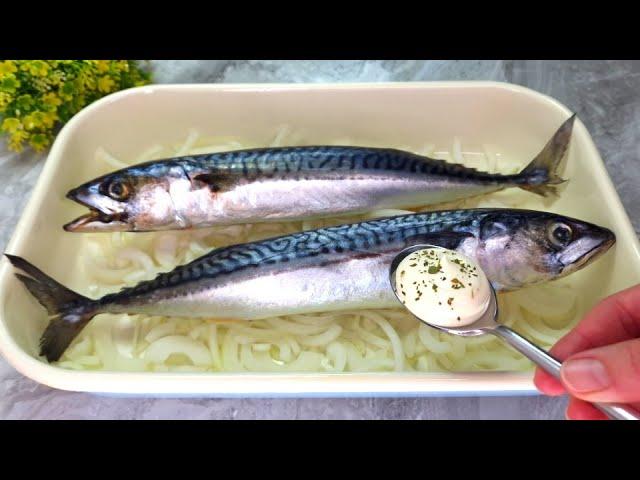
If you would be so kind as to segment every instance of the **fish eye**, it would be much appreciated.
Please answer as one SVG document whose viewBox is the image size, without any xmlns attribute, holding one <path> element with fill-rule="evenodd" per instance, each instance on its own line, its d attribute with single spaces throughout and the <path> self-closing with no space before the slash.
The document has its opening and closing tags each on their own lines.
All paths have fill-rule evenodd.
<svg viewBox="0 0 640 480">
<path fill-rule="evenodd" d="M 573 233 L 571 228 L 567 225 L 562 223 L 553 223 L 548 227 L 547 234 L 548 238 L 552 245 L 558 248 L 563 248 L 567 246 L 571 241 Z"/>
<path fill-rule="evenodd" d="M 119 201 L 126 200 L 129 196 L 131 192 L 131 189 L 128 183 L 123 181 L 115 180 L 109 184 L 107 190 L 107 194 L 112 198 Z"/>
</svg>

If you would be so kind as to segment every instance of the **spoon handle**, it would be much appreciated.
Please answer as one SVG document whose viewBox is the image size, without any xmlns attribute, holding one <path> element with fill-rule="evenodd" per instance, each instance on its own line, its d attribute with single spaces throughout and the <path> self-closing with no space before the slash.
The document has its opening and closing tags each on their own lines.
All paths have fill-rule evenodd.
<svg viewBox="0 0 640 480">
<path fill-rule="evenodd" d="M 534 363 L 556 378 L 560 380 L 560 371 L 562 363 L 540 348 L 509 328 L 503 325 L 499 325 L 494 329 L 490 330 L 491 333 L 506 341 L 510 345 Z M 593 403 L 594 406 L 613 419 L 626 420 L 640 420 L 640 417 L 638 413 L 626 406 L 617 404 L 611 404 Z"/>
</svg>

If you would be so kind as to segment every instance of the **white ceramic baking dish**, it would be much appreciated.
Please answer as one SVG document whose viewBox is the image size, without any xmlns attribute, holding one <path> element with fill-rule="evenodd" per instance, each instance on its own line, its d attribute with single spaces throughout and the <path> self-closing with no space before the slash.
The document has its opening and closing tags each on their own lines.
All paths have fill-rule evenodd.
<svg viewBox="0 0 640 480">
<path fill-rule="evenodd" d="M 278 126 L 287 123 L 303 133 L 308 144 L 320 144 L 348 136 L 354 143 L 365 144 L 370 140 L 419 148 L 426 143 L 448 146 L 455 135 L 464 139 L 466 145 L 494 144 L 500 153 L 527 160 L 533 157 L 570 112 L 565 106 L 546 96 L 516 85 L 482 82 L 443 82 L 435 83 L 298 85 L 181 85 L 140 87 L 108 96 L 80 112 L 61 131 L 52 148 L 41 175 L 6 251 L 25 257 L 67 286 L 84 292 L 84 286 L 74 267 L 82 236 L 64 232 L 60 226 L 84 210 L 63 197 L 68 189 L 101 173 L 92 160 L 99 145 L 121 158 L 134 158 L 151 144 L 180 142 L 194 128 L 206 136 L 232 135 L 244 137 L 258 144 L 270 142 Z M 215 396 L 496 395 L 535 393 L 530 374 L 509 372 L 432 374 L 407 373 L 343 374 L 257 374 L 81 372 L 51 366 L 37 357 L 37 342 L 45 323 L 45 312 L 15 278 L 5 258 L 0 265 L 0 351 L 17 370 L 36 381 L 60 389 L 122 395 Z M 571 180 L 551 210 L 612 228 L 619 239 L 615 248 L 600 260 L 579 273 L 583 295 L 593 301 L 640 281 L 640 245 L 597 150 L 583 124 L 577 120 L 564 176 Z"/>
</svg>

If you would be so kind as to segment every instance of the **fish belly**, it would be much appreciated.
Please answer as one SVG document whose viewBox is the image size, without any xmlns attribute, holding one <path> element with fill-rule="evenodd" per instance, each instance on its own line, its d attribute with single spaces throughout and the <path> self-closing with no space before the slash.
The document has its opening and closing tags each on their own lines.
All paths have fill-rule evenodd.
<svg viewBox="0 0 640 480">
<path fill-rule="evenodd" d="M 135 309 L 142 313 L 158 315 L 206 318 L 243 319 L 250 320 L 282 315 L 369 308 L 387 308 L 399 305 L 387 279 L 391 256 L 383 255 L 378 257 L 363 259 L 348 259 L 330 266 L 312 265 L 278 271 L 269 271 L 262 274 L 257 270 L 248 270 L 251 274 L 244 278 L 238 274 L 222 283 L 193 288 L 172 298 L 161 299 Z"/>
<path fill-rule="evenodd" d="M 499 186 L 468 183 L 427 176 L 416 178 L 398 176 L 382 177 L 366 177 L 360 178 L 350 178 L 335 180 L 318 179 L 265 181 L 256 181 L 235 187 L 234 189 L 219 196 L 215 206 L 208 213 L 207 224 L 236 222 L 240 220 L 252 222 L 274 221 L 286 219 L 295 220 L 299 219 L 353 213 L 359 213 L 381 208 L 406 208 L 414 206 L 442 203 L 497 190 Z"/>
</svg>

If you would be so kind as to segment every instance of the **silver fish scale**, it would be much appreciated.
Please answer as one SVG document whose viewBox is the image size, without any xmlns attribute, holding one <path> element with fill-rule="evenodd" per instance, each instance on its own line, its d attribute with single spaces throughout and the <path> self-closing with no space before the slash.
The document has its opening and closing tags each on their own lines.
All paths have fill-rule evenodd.
<svg viewBox="0 0 640 480">
<path fill-rule="evenodd" d="M 335 226 L 292 234 L 256 242 L 237 245 L 216 249 L 186 265 L 176 267 L 173 271 L 161 274 L 154 279 L 103 297 L 100 301 L 107 303 L 120 296 L 140 294 L 160 288 L 173 287 L 179 284 L 204 278 L 213 278 L 219 275 L 228 274 L 247 268 L 257 268 L 261 266 L 288 262 L 316 256 L 346 253 L 374 253 L 379 246 L 390 245 L 425 234 L 458 232 L 473 233 L 488 210 L 477 209 L 475 210 L 457 210 L 405 215 L 358 223 Z"/>
<path fill-rule="evenodd" d="M 222 172 L 242 172 L 244 176 L 263 175 L 267 176 L 279 173 L 295 173 L 319 171 L 380 170 L 430 174 L 438 174 L 487 181 L 495 181 L 515 177 L 483 172 L 458 164 L 454 164 L 399 150 L 361 147 L 331 146 L 305 146 L 244 150 L 184 157 L 175 160 L 182 162 L 189 168 L 200 170 L 204 168 Z"/>
</svg>

